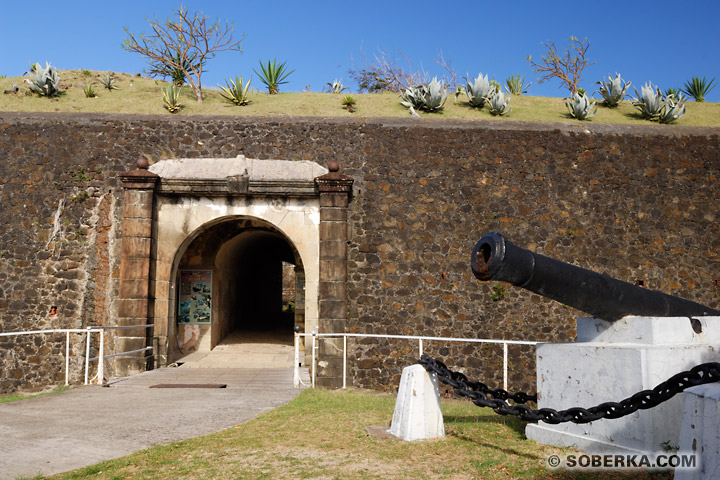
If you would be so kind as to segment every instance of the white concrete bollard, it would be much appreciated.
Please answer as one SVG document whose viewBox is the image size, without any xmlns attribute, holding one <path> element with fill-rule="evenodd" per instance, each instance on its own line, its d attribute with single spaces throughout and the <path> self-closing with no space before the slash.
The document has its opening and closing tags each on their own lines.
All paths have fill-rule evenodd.
<svg viewBox="0 0 720 480">
<path fill-rule="evenodd" d="M 445 436 L 437 377 L 428 373 L 420 364 L 404 368 L 402 374 L 391 426 L 388 432 L 392 435 L 406 441 L 440 438 Z"/>
<path fill-rule="evenodd" d="M 692 469 L 676 469 L 674 479 L 679 480 L 707 480 L 720 478 L 720 386 L 716 383 L 689 388 L 684 393 L 685 398 L 683 407 L 679 441 L 679 453 L 695 454 L 696 468 Z"/>
</svg>

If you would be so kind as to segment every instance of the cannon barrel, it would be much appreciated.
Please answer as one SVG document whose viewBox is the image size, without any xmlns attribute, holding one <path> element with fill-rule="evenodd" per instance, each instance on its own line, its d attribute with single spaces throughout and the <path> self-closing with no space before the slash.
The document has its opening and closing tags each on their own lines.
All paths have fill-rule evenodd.
<svg viewBox="0 0 720 480">
<path fill-rule="evenodd" d="M 666 317 L 720 316 L 720 311 L 684 299 L 641 287 L 547 257 L 516 246 L 509 242 L 499 233 L 492 232 L 483 236 L 476 244 L 472 252 L 471 267 L 477 279 L 504 281 L 565 304 L 595 317 L 612 322 L 629 315 Z"/>
</svg>

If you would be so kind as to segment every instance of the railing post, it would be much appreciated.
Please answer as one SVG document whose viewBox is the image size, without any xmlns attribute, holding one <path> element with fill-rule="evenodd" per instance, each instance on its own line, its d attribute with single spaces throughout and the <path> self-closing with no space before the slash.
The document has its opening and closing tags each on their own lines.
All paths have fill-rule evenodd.
<svg viewBox="0 0 720 480">
<path fill-rule="evenodd" d="M 312 369 L 311 367 L 312 373 L 312 378 L 311 380 L 312 388 L 315 388 L 316 366 L 316 341 L 317 329 L 313 327 L 312 334 Z"/>
<path fill-rule="evenodd" d="M 69 354 L 70 348 L 69 350 L 70 338 L 70 332 L 66 331 L 66 338 L 65 361 L 65 386 L 69 385 Z"/>
<path fill-rule="evenodd" d="M 99 333 L 100 335 L 99 349 L 98 360 L 98 368 L 97 372 L 98 380 L 98 384 L 101 385 L 104 383 L 104 329 L 101 328 Z"/>
<path fill-rule="evenodd" d="M 299 341 L 300 337 L 299 332 L 294 332 L 294 370 L 293 383 L 295 388 L 299 387 L 300 380 L 299 377 L 300 373 L 299 368 Z"/>
<path fill-rule="evenodd" d="M 86 344 L 85 363 L 85 367 L 84 384 L 87 385 L 88 383 L 89 356 L 90 348 L 90 339 L 91 327 L 87 326 L 86 340 Z"/>
<path fill-rule="evenodd" d="M 507 391 L 508 385 L 507 377 L 508 361 L 508 344 L 505 342 L 503 342 L 503 385 L 504 385 L 503 389 Z"/>
<path fill-rule="evenodd" d="M 423 342 L 422 338 L 420 339 L 419 340 L 419 357 L 422 357 L 423 355 Z"/>
<path fill-rule="evenodd" d="M 343 335 L 343 384 L 342 388 L 346 390 L 347 368 L 347 335 Z"/>
</svg>

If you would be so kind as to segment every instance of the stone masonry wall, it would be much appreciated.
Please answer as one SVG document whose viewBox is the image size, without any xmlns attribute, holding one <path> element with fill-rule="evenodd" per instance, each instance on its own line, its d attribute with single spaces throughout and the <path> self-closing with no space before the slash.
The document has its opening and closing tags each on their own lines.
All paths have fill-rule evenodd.
<svg viewBox="0 0 720 480">
<path fill-rule="evenodd" d="M 516 245 L 630 282 L 643 279 L 648 287 L 720 308 L 720 188 L 720 129 L 667 126 L 614 126 L 590 123 L 556 124 L 416 119 L 244 118 L 0 113 L 0 331 L 112 325 L 116 319 L 122 203 L 118 175 L 133 168 L 137 157 L 145 154 L 154 160 L 175 157 L 251 157 L 340 162 L 341 172 L 355 179 L 349 222 L 348 297 L 349 331 L 356 332 L 551 341 L 573 341 L 575 318 L 582 313 L 508 285 L 476 282 L 469 269 L 470 249 L 485 232 L 498 231 Z M 43 337 L 0 337 L 0 393 L 45 386 L 63 379 L 64 338 L 56 334 Z M 356 386 L 393 390 L 403 367 L 413 362 L 418 350 L 416 342 L 351 341 L 350 370 Z M 424 349 L 490 385 L 499 385 L 502 359 L 500 347 L 429 342 Z M 510 347 L 510 389 L 534 389 L 534 348 Z M 79 354 L 70 368 L 76 378 L 82 374 Z M 79 335 L 72 342 L 77 354 L 84 348 Z"/>
</svg>

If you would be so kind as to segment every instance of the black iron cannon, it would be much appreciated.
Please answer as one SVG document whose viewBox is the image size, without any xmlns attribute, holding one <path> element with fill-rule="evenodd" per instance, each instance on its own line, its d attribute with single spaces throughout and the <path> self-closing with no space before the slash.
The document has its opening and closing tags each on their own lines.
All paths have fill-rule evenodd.
<svg viewBox="0 0 720 480">
<path fill-rule="evenodd" d="M 472 252 L 471 267 L 474 274 L 478 279 L 503 281 L 555 300 L 601 319 L 614 322 L 627 315 L 669 317 L 720 316 L 720 311 L 684 299 L 641 287 L 547 257 L 516 246 L 506 240 L 501 234 L 493 232 L 485 235 L 477 242 Z"/>
</svg>

